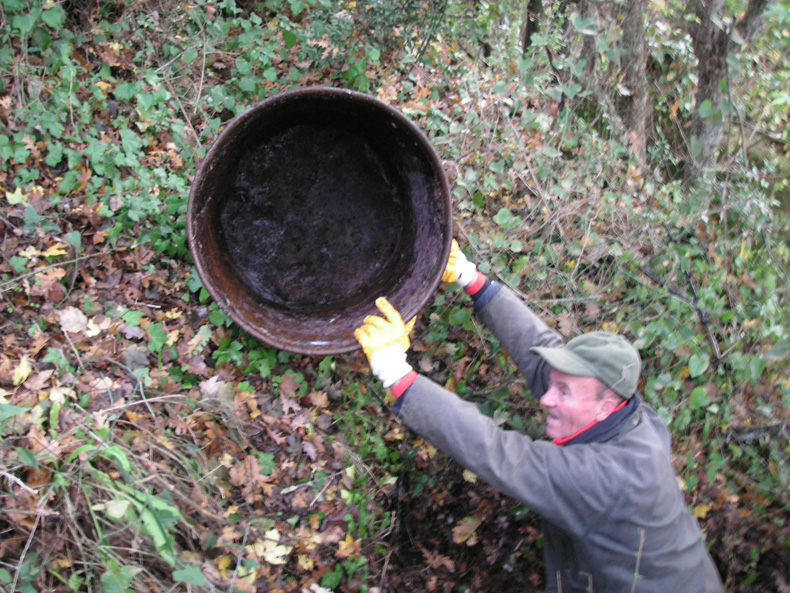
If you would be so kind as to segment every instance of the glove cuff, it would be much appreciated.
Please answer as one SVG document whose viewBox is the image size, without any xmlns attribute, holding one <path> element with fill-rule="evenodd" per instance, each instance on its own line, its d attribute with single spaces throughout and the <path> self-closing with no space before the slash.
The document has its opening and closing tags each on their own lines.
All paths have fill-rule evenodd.
<svg viewBox="0 0 790 593">
<path fill-rule="evenodd" d="M 396 382 L 391 389 L 393 397 L 396 399 L 400 398 L 413 384 L 416 380 L 418 376 L 417 372 L 412 370 L 411 372 L 401 379 Z"/>
<path fill-rule="evenodd" d="M 458 263 L 457 272 L 458 278 L 456 283 L 461 287 L 465 288 L 475 281 L 477 276 L 477 268 L 475 264 L 465 259 Z"/>
<path fill-rule="evenodd" d="M 482 272 L 476 271 L 475 278 L 468 286 L 464 288 L 465 292 L 469 295 L 473 297 L 485 287 L 487 282 L 487 278 Z"/>
<path fill-rule="evenodd" d="M 406 353 L 399 345 L 393 345 L 381 349 L 373 353 L 370 358 L 370 364 L 372 372 L 382 383 L 384 388 L 388 388 L 410 373 L 414 369 L 406 362 Z"/>
</svg>

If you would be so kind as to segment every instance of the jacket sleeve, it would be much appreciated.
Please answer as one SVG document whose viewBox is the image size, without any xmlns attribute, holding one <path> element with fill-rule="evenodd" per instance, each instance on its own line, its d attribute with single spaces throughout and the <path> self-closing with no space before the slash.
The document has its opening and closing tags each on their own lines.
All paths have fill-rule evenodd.
<svg viewBox="0 0 790 593">
<path fill-rule="evenodd" d="M 491 419 L 480 412 L 474 404 L 467 402 L 423 376 L 419 376 L 404 396 L 399 415 L 404 424 L 501 492 L 525 504 L 545 519 L 568 532 L 580 536 L 610 511 L 614 499 L 610 486 L 600 477 L 611 475 L 614 468 L 605 467 L 610 461 L 604 456 L 593 454 L 593 445 L 582 447 L 558 447 L 548 441 L 535 441 L 517 432 L 502 430 Z"/>
<path fill-rule="evenodd" d="M 548 388 L 549 367 L 542 358 L 530 352 L 530 348 L 534 346 L 560 347 L 565 343 L 559 333 L 551 329 L 522 301 L 509 288 L 493 283 L 487 290 L 497 290 L 495 297 L 485 300 L 485 304 L 478 312 L 478 316 L 499 340 L 526 380 L 536 398 L 541 397 Z"/>
</svg>

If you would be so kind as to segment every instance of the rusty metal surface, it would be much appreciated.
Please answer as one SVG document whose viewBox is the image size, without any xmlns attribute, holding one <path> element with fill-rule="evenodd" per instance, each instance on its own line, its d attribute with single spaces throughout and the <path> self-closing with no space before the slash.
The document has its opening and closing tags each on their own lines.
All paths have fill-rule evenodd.
<svg viewBox="0 0 790 593">
<path fill-rule="evenodd" d="M 370 96 L 346 90 L 317 87 L 285 92 L 259 103 L 232 121 L 215 142 L 196 174 L 189 200 L 187 216 L 188 240 L 202 281 L 218 304 L 247 332 L 280 349 L 314 355 L 338 354 L 359 348 L 352 334 L 367 314 L 374 313 L 373 299 L 384 294 L 408 318 L 417 313 L 437 287 L 448 257 L 452 235 L 451 202 L 447 180 L 437 154 L 425 136 L 401 112 Z"/>
</svg>

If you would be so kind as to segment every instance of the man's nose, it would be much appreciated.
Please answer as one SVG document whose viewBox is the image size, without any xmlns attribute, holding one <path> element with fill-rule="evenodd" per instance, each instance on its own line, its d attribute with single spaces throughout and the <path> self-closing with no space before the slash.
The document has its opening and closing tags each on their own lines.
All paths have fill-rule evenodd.
<svg viewBox="0 0 790 593">
<path fill-rule="evenodd" d="M 554 390 L 551 386 L 541 397 L 539 401 L 545 407 L 552 407 L 555 401 Z"/>
</svg>

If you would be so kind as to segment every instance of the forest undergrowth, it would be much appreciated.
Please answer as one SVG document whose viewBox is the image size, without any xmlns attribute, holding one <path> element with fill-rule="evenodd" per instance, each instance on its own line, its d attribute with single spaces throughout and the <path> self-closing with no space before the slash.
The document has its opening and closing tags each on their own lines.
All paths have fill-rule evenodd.
<svg viewBox="0 0 790 593">
<path fill-rule="evenodd" d="M 321 85 L 364 91 L 401 110 L 425 132 L 440 155 L 451 184 L 456 236 L 484 273 L 508 285 L 566 338 L 595 328 L 622 332 L 639 346 L 645 366 L 640 390 L 673 430 L 674 463 L 690 508 L 704 530 L 714 559 L 730 592 L 790 591 L 790 444 L 790 325 L 788 217 L 775 200 L 787 186 L 787 75 L 782 56 L 790 43 L 787 3 L 773 7 L 762 40 L 737 55 L 739 78 L 731 80 L 732 117 L 720 164 L 690 183 L 683 176 L 694 80 L 693 54 L 683 37 L 657 25 L 650 40 L 656 105 L 654 131 L 641 162 L 632 144 L 612 130 L 608 111 L 581 84 L 580 38 L 593 37 L 602 56 L 616 56 L 616 44 L 595 24 L 558 9 L 526 52 L 518 41 L 521 8 L 433 0 L 336 2 L 331 0 L 63 2 L 0 1 L 0 196 L 2 343 L 0 360 L 0 588 L 8 592 L 243 591 L 298 592 L 541 591 L 544 583 L 539 518 L 494 490 L 399 424 L 361 352 L 316 358 L 277 350 L 244 333 L 209 295 L 196 272 L 185 234 L 186 205 L 195 170 L 226 123 L 257 102 L 287 89 Z M 473 318 L 469 299 L 444 285 L 417 318 L 410 361 L 421 372 L 476 403 L 501 426 L 542 438 L 542 412 L 496 340 Z M 770 144 L 757 161 L 746 137 Z"/>
</svg>

